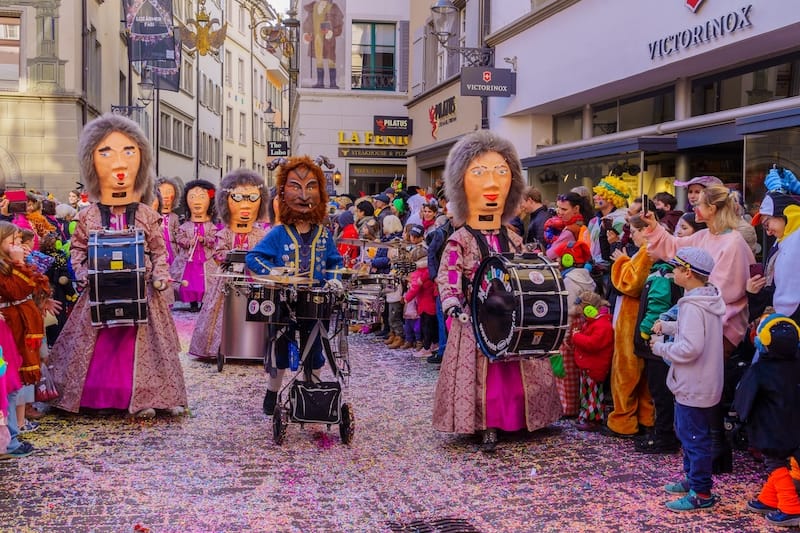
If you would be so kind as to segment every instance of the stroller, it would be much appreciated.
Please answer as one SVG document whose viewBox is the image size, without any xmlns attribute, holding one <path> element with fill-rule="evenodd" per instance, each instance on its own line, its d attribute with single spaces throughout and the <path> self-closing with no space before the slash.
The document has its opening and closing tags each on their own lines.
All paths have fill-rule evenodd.
<svg viewBox="0 0 800 533">
<path fill-rule="evenodd" d="M 282 327 L 275 332 L 275 339 L 281 336 L 288 337 L 290 369 L 296 373 L 279 391 L 273 417 L 273 441 L 280 446 L 285 440 L 289 422 L 304 424 L 309 423 L 326 424 L 328 431 L 332 425 L 338 424 L 342 443 L 351 444 L 354 432 L 354 416 L 352 406 L 344 401 L 343 395 L 349 383 L 350 369 L 347 339 L 347 322 L 345 316 L 345 299 L 340 295 L 325 288 L 297 288 L 293 296 L 294 315 L 291 321 L 297 328 Z M 317 380 L 312 371 L 312 348 L 319 340 L 324 355 L 334 379 L 325 381 Z M 268 371 L 274 368 L 276 342 L 272 342 L 265 363 Z M 296 328 L 299 332 L 299 344 L 293 334 Z"/>
</svg>

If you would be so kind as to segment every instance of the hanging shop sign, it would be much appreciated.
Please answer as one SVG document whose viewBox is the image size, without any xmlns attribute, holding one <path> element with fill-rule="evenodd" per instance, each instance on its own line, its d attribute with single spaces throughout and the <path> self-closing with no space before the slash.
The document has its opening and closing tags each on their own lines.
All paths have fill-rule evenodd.
<svg viewBox="0 0 800 533">
<path fill-rule="evenodd" d="M 752 27 L 751 14 L 753 6 L 751 4 L 713 18 L 692 27 L 678 31 L 662 37 L 649 43 L 648 48 L 651 60 L 668 57 L 679 53 L 684 50 L 703 45 L 726 37 L 744 29 Z M 696 2 L 695 10 L 700 5 Z"/>
<path fill-rule="evenodd" d="M 412 134 L 412 120 L 406 117 L 380 116 L 374 116 L 373 121 L 373 133 L 376 135 L 394 135 L 407 136 Z"/>
<path fill-rule="evenodd" d="M 289 156 L 288 141 L 268 141 L 268 157 L 285 157 Z"/>
<path fill-rule="evenodd" d="M 433 139 L 438 139 L 438 129 L 442 126 L 456 121 L 456 103 L 455 96 L 452 96 L 434 105 L 429 108 L 429 121 L 431 125 L 431 135 Z"/>
<path fill-rule="evenodd" d="M 461 95 L 466 96 L 509 97 L 516 94 L 516 74 L 510 69 L 506 69 L 483 67 L 463 67 L 461 73 Z"/>
</svg>

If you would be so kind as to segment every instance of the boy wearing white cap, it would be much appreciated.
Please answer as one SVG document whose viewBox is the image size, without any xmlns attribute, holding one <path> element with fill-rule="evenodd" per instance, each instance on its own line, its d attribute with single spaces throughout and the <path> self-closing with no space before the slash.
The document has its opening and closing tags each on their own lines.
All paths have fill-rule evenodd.
<svg viewBox="0 0 800 533">
<path fill-rule="evenodd" d="M 707 281 L 715 262 L 706 251 L 692 246 L 678 249 L 675 257 L 669 261 L 674 267 L 674 282 L 685 289 L 684 296 L 678 300 L 678 317 L 676 322 L 657 321 L 652 328 L 651 345 L 654 354 L 662 357 L 670 366 L 666 384 L 675 396 L 675 423 L 676 433 L 683 447 L 683 469 L 686 476 L 680 481 L 666 485 L 665 490 L 673 494 L 682 494 L 681 498 L 666 503 L 667 508 L 673 511 L 691 511 L 713 507 L 720 498 L 712 492 L 712 444 L 711 431 L 715 407 L 721 399 L 724 377 L 722 318 L 725 312 L 725 304 L 718 289 Z M 663 342 L 663 335 L 675 335 L 674 342 Z"/>
</svg>

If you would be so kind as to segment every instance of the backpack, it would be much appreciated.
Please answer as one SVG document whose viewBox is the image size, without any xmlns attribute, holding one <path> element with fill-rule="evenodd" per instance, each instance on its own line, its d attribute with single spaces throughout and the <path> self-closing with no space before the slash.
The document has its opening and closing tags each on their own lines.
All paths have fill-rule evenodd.
<svg viewBox="0 0 800 533">
<path fill-rule="evenodd" d="M 425 237 L 425 241 L 429 251 L 435 254 L 436 259 L 437 271 L 442 259 L 445 244 L 454 231 L 451 221 L 448 219 L 446 222 L 434 230 L 429 232 Z M 434 234 L 438 234 L 442 236 L 441 243 L 437 250 L 430 247 Z"/>
<path fill-rule="evenodd" d="M 641 324 L 647 312 L 647 308 L 649 297 L 649 292 L 655 279 L 652 275 L 656 273 L 662 278 L 666 277 L 661 269 L 652 272 L 641 293 L 634 336 L 634 352 L 636 356 L 644 359 L 661 360 L 661 357 L 653 354 L 650 347 L 649 341 L 641 337 L 640 330 Z M 673 282 L 671 284 L 670 307 L 675 305 L 678 300 L 683 296 L 683 289 Z"/>
</svg>

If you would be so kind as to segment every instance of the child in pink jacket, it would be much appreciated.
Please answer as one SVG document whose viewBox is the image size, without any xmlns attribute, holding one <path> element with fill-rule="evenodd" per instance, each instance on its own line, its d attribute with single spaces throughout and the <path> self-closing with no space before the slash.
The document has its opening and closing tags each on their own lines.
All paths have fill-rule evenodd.
<svg viewBox="0 0 800 533">
<path fill-rule="evenodd" d="M 438 326 L 435 301 L 436 293 L 436 285 L 430 278 L 426 256 L 416 260 L 416 270 L 410 274 L 409 287 L 404 296 L 406 302 L 416 299 L 416 305 L 419 316 L 422 339 L 422 346 L 416 346 L 419 350 L 415 355 L 420 357 L 429 355 L 434 339 L 438 338 Z"/>
</svg>

